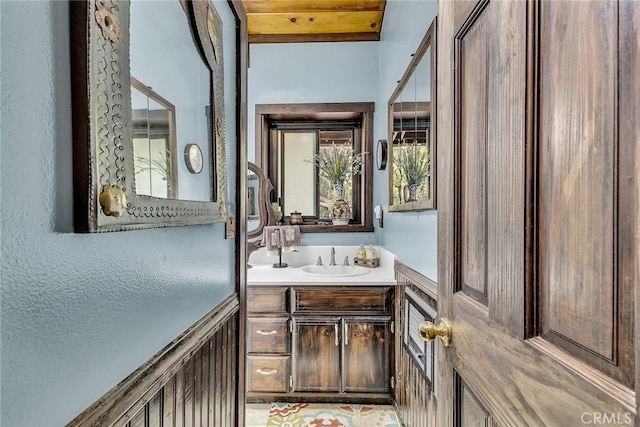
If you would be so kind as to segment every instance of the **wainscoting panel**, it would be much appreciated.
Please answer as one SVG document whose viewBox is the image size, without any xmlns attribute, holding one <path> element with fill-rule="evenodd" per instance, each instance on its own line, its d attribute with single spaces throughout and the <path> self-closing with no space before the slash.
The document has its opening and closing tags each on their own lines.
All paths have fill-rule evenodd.
<svg viewBox="0 0 640 427">
<path fill-rule="evenodd" d="M 427 376 L 404 345 L 404 339 L 407 326 L 405 319 L 405 290 L 410 290 L 412 296 L 437 311 L 437 286 L 434 282 L 396 260 L 395 267 L 395 273 L 398 284 L 396 290 L 396 317 L 395 321 L 396 327 L 396 382 L 394 391 L 395 407 L 400 419 L 405 426 L 418 427 L 436 427 L 436 417 L 437 401 L 433 392 L 434 384 L 428 380 Z"/>
<path fill-rule="evenodd" d="M 234 427 L 237 423 L 237 378 L 239 305 L 238 296 L 234 294 L 209 313 L 71 422 L 67 427 L 94 426 L 156 427 L 200 426 L 221 427 Z"/>
</svg>

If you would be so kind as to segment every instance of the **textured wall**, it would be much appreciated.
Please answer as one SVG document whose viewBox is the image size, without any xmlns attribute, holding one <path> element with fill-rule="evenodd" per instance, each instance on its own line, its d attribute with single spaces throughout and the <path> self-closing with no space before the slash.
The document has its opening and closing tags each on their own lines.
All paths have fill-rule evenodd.
<svg viewBox="0 0 640 427">
<path fill-rule="evenodd" d="M 1 205 L 1 396 L 2 408 L 0 424 L 4 426 L 55 426 L 64 425 L 217 304 L 234 290 L 234 241 L 223 239 L 223 224 L 90 235 L 72 234 L 72 165 L 68 13 L 67 1 L 0 1 L 0 3 L 1 76 Z M 215 1 L 216 6 L 224 22 L 225 64 L 232 70 L 225 75 L 228 160 L 235 160 L 235 100 L 233 72 L 235 65 L 235 30 L 227 1 Z M 229 189 L 233 201 L 235 184 L 231 178 Z M 236 166 L 230 162 L 229 171 L 233 174 Z"/>
<path fill-rule="evenodd" d="M 404 72 L 437 11 L 437 2 L 433 0 L 387 0 L 380 42 L 292 44 L 264 44 L 252 45 L 249 75 L 248 142 L 249 159 L 253 160 L 255 125 L 255 104 L 281 103 L 344 102 L 375 101 L 374 126 L 374 144 L 379 139 L 387 139 L 387 102 Z M 388 171 L 377 171 L 374 167 L 374 205 L 381 205 L 385 212 L 383 229 L 379 229 L 375 220 L 375 233 L 335 233 L 303 234 L 302 243 L 308 245 L 356 245 L 362 243 L 380 244 L 396 254 L 401 261 L 430 278 L 437 281 L 436 239 L 436 212 L 402 213 L 388 213 Z"/>
</svg>

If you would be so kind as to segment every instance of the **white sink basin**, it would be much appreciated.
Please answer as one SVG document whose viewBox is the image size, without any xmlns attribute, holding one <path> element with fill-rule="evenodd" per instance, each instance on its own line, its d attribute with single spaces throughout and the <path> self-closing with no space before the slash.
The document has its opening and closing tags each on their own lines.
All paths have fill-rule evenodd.
<svg viewBox="0 0 640 427">
<path fill-rule="evenodd" d="M 323 266 L 312 265 L 308 265 L 301 268 L 302 273 L 310 276 L 339 277 L 343 277 L 363 275 L 369 273 L 371 269 L 359 266 L 344 266 L 340 265 L 332 266 L 321 265 Z"/>
</svg>

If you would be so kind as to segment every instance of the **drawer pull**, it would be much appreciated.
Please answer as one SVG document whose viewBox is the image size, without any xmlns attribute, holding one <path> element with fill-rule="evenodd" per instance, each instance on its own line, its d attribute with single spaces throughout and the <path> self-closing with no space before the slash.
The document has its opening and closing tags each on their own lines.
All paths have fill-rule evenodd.
<svg viewBox="0 0 640 427">
<path fill-rule="evenodd" d="M 333 326 L 335 326 L 335 345 L 338 346 L 339 344 L 339 328 L 337 323 Z"/>
<path fill-rule="evenodd" d="M 277 334 L 277 330 L 273 330 L 268 332 L 265 332 L 261 330 L 257 330 L 256 333 L 259 335 L 268 336 L 272 335 L 276 335 Z"/>
<path fill-rule="evenodd" d="M 269 370 L 270 371 L 265 371 L 261 369 L 257 369 L 256 372 L 262 375 L 273 375 L 278 373 L 279 372 L 275 369 Z"/>
</svg>

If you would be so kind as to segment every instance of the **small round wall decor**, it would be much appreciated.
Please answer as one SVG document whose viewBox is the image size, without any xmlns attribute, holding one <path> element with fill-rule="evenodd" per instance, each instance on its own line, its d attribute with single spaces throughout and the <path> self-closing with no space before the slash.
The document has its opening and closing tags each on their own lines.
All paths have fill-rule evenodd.
<svg viewBox="0 0 640 427">
<path fill-rule="evenodd" d="M 202 152 L 200 148 L 197 144 L 187 144 L 185 147 L 184 156 L 186 165 L 188 169 L 191 173 L 197 174 L 201 172 L 203 168 L 203 157 Z"/>
<path fill-rule="evenodd" d="M 378 170 L 385 170 L 387 163 L 387 156 L 388 148 L 387 141 L 383 139 L 378 140 L 376 157 L 377 167 Z"/>
</svg>

